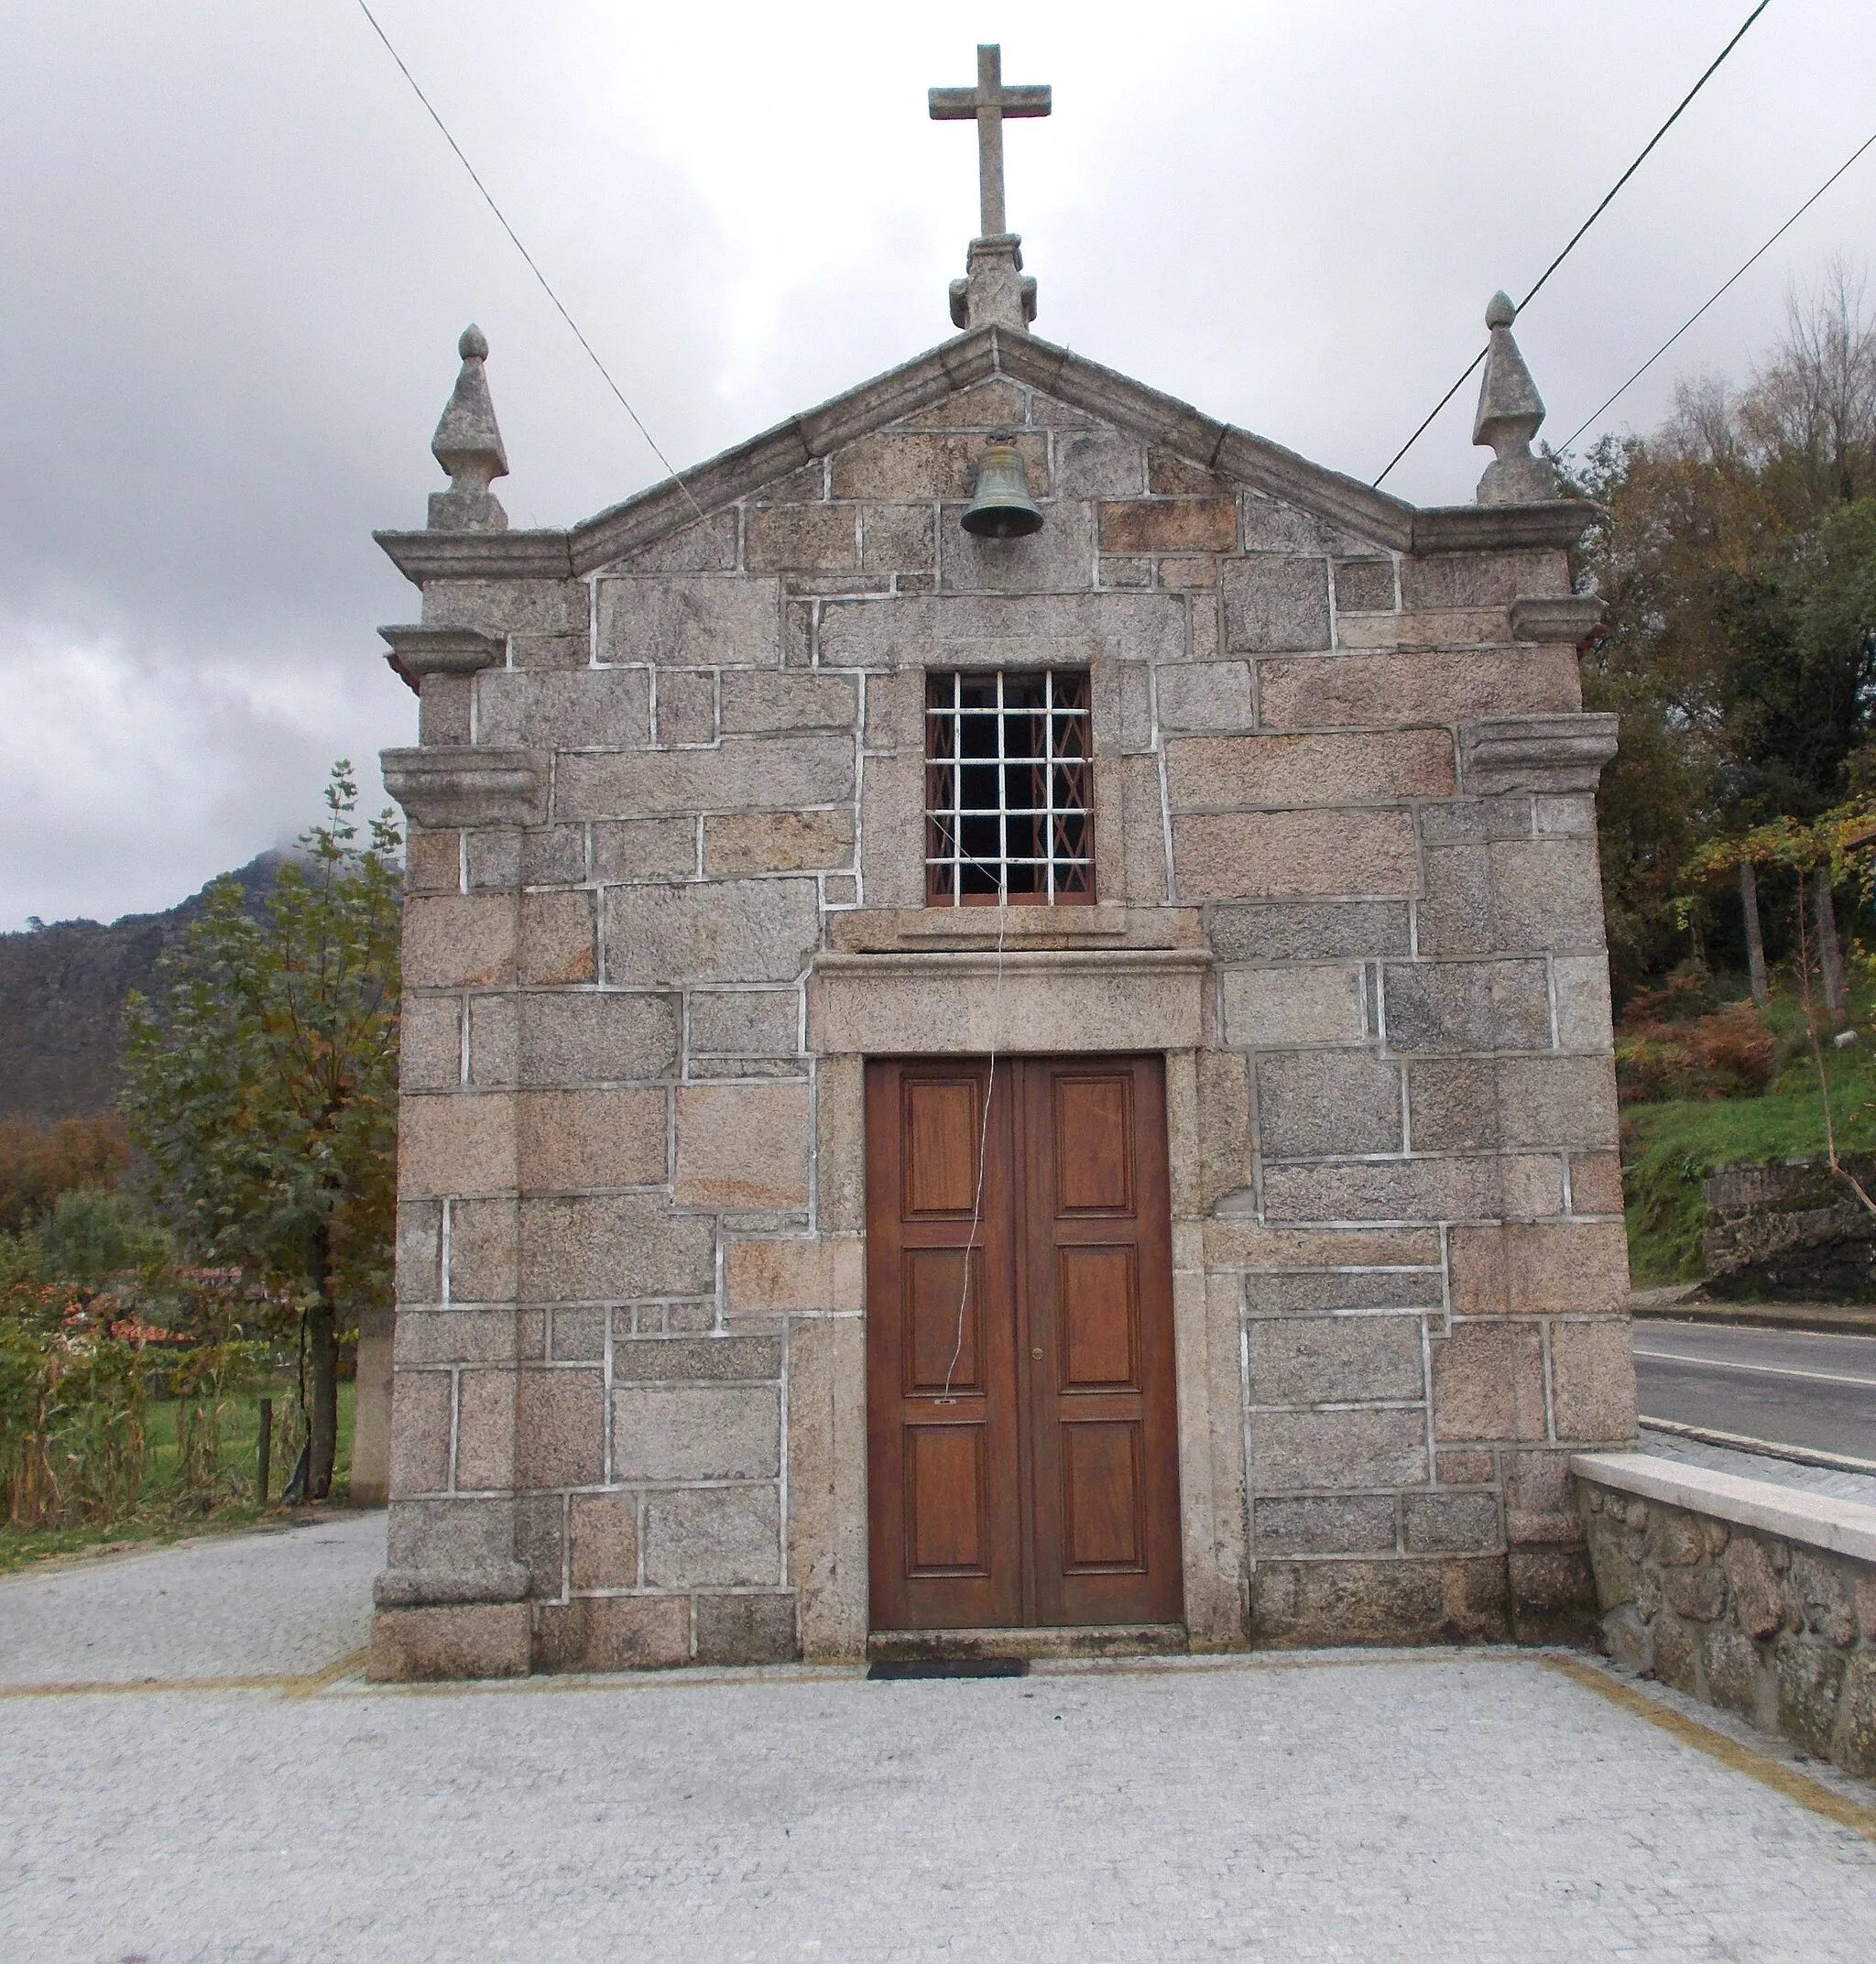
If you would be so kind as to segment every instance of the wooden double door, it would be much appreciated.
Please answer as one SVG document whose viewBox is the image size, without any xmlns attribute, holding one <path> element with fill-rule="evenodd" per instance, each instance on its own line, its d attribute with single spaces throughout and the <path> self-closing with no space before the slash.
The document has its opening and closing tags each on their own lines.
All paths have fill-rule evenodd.
<svg viewBox="0 0 1876 1964">
<path fill-rule="evenodd" d="M 872 1627 L 890 1631 L 1178 1621 L 1182 1609 L 1164 1067 L 1157 1056 L 869 1062 L 867 1076 L 869 1548 Z"/>
</svg>

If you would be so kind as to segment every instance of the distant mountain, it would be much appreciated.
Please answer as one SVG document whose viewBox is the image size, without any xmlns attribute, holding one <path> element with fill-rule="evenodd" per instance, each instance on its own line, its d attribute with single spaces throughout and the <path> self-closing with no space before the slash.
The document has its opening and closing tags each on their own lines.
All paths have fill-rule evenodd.
<svg viewBox="0 0 1876 1964">
<path fill-rule="evenodd" d="M 109 1108 L 117 1095 L 124 1000 L 132 990 L 153 991 L 158 957 L 206 907 L 201 891 L 164 913 L 125 916 L 107 925 L 79 919 L 0 935 L 0 1118 L 16 1116 L 38 1121 L 90 1115 Z M 270 889 L 286 855 L 270 850 L 233 872 L 252 904 Z"/>
</svg>

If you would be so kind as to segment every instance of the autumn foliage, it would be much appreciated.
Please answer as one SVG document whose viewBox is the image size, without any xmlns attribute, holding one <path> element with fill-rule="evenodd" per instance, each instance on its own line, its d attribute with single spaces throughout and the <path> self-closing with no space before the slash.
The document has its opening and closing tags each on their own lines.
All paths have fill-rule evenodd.
<svg viewBox="0 0 1876 1964">
<path fill-rule="evenodd" d="M 112 1188 L 129 1166 L 130 1151 L 122 1121 L 113 1113 L 40 1124 L 17 1117 L 0 1120 L 0 1233 L 16 1234 L 49 1211 L 61 1194 L 82 1188 Z"/>
<path fill-rule="evenodd" d="M 1753 1004 L 1740 1000 L 1687 1021 L 1625 1017 L 1616 1045 L 1619 1096 L 1622 1103 L 1756 1097 L 1769 1088 L 1777 1040 Z"/>
</svg>

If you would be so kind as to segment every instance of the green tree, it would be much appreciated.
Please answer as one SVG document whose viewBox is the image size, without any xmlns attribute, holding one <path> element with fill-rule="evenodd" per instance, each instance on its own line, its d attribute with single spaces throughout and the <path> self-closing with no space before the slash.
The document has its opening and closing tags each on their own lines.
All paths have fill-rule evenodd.
<svg viewBox="0 0 1876 1964">
<path fill-rule="evenodd" d="M 147 1159 L 154 1209 L 193 1260 L 237 1266 L 298 1306 L 306 1369 L 301 1380 L 310 1440 L 307 1497 L 329 1495 L 336 1450 L 338 1358 L 343 1315 L 389 1300 L 394 1226 L 399 903 L 396 830 L 387 813 L 371 823 L 364 845 L 355 821 L 356 786 L 342 759 L 326 788 L 327 820 L 302 835 L 303 859 L 282 867 L 273 889 L 252 913 L 232 878 L 211 887 L 204 915 L 161 960 L 158 1001 L 132 997 L 126 1009 L 125 1112 L 133 1140 Z"/>
<path fill-rule="evenodd" d="M 1591 582 L 1604 602 L 1608 630 L 1582 660 L 1585 706 L 1619 715 L 1621 747 L 1602 778 L 1598 797 L 1605 908 L 1613 981 L 1623 998 L 1681 958 L 1685 938 L 1676 910 L 1682 869 L 1704 834 L 1724 752 L 1724 717 L 1702 601 L 1705 570 L 1718 539 L 1730 526 L 1730 486 L 1707 463 L 1662 453 L 1650 442 L 1602 440 L 1575 483 L 1599 508 L 1576 564 L 1578 581 Z"/>
<path fill-rule="evenodd" d="M 165 1277 L 170 1254 L 167 1237 L 144 1218 L 127 1196 L 92 1186 L 65 1190 L 32 1237 L 45 1276 L 72 1284 L 87 1302 L 115 1280 L 133 1271 L 147 1289 Z"/>
<path fill-rule="evenodd" d="M 1649 439 L 1602 440 L 1574 482 L 1602 508 L 1577 566 L 1606 600 L 1609 630 L 1584 664 L 1585 704 L 1620 715 L 1622 748 L 1603 780 L 1599 804 L 1612 972 L 1623 996 L 1687 955 L 1686 931 L 1714 930 L 1744 955 L 1757 911 L 1749 869 L 1756 866 L 1782 899 L 1797 876 L 1783 856 L 1734 855 L 1740 911 L 1711 888 L 1685 904 L 1684 871 L 1706 846 L 1787 820 L 1810 824 L 1876 771 L 1876 332 L 1864 319 L 1860 284 L 1836 267 L 1813 296 L 1791 301 L 1785 335 L 1740 391 L 1711 378 L 1681 386 L 1670 421 Z M 1828 881 L 1813 884 L 1827 967 L 1835 957 Z M 1768 939 L 1785 938 L 1783 904 L 1773 906 Z"/>
</svg>

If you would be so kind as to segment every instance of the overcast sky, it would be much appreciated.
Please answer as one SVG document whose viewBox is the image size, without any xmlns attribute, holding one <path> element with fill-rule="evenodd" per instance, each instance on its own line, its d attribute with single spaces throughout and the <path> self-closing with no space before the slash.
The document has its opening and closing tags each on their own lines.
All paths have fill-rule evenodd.
<svg viewBox="0 0 1876 1964">
<path fill-rule="evenodd" d="M 947 336 L 945 289 L 976 225 L 975 142 L 967 127 L 926 120 L 926 86 L 972 82 L 976 40 L 1001 39 L 1006 80 L 1054 85 L 1055 116 L 1008 130 L 1009 213 L 1042 288 L 1037 332 L 1344 471 L 1371 479 L 1475 351 L 1493 289 L 1525 289 L 1750 10 L 1750 0 L 1252 4 L 747 5 L 594 0 L 373 0 L 381 22 L 672 462 L 688 465 Z M 0 22 L 0 925 L 162 908 L 310 821 L 331 758 L 356 759 L 375 806 L 377 750 L 414 740 L 414 701 L 383 666 L 376 625 L 414 618 L 418 599 L 369 540 L 372 527 L 417 525 L 442 476 L 427 452 L 467 321 L 481 323 L 513 475 L 497 486 L 516 526 L 570 524 L 655 480 L 659 466 L 506 240 L 352 0 L 24 0 Z M 1876 10 L 1864 0 L 1776 0 L 1518 329 L 1559 442 L 1876 126 Z M 1645 429 L 1665 411 L 1677 373 L 1740 372 L 1779 331 L 1785 291 L 1876 241 L 1873 149 L 1609 417 Z M 1469 448 L 1470 386 L 1389 482 L 1423 503 L 1468 500 L 1488 454 Z"/>
</svg>

